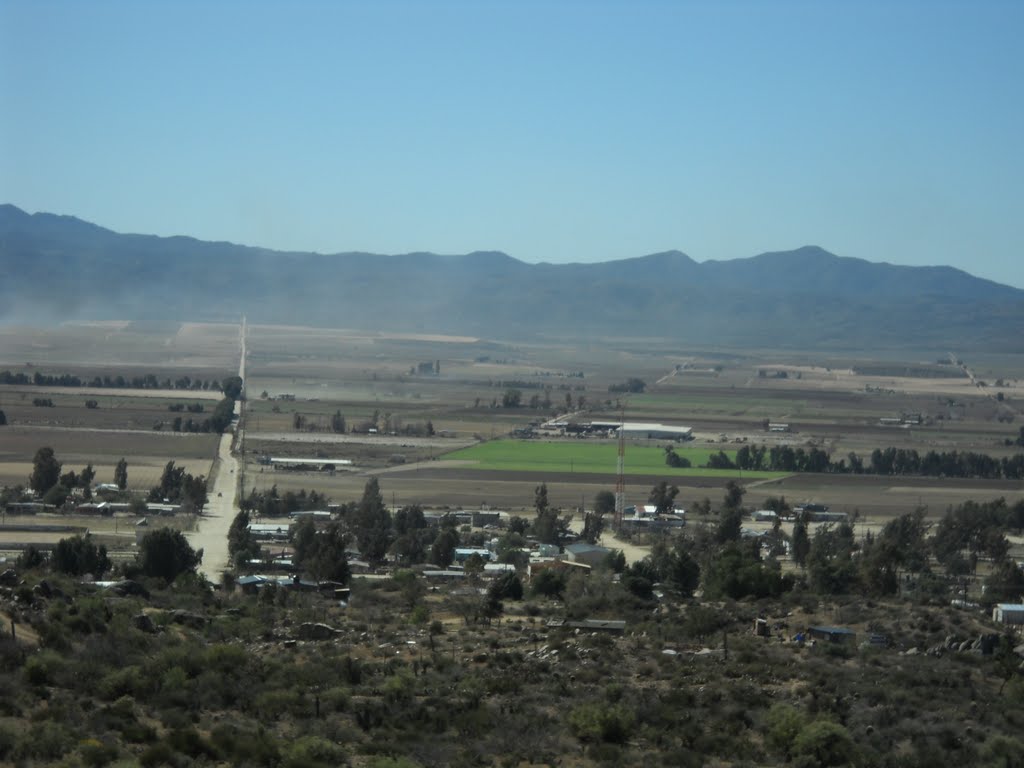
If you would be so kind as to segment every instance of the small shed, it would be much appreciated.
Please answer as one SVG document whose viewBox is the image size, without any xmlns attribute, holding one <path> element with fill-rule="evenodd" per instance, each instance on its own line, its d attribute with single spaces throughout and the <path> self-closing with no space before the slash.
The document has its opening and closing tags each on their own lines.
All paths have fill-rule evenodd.
<svg viewBox="0 0 1024 768">
<path fill-rule="evenodd" d="M 582 563 L 594 567 L 600 566 L 612 551 L 608 548 L 581 542 L 565 546 L 565 552 L 568 560 L 578 563 Z"/>
</svg>

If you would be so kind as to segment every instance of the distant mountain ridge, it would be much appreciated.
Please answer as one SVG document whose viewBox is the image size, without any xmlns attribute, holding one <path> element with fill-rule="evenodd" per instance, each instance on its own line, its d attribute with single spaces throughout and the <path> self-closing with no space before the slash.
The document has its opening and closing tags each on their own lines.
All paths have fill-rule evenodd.
<svg viewBox="0 0 1024 768">
<path fill-rule="evenodd" d="M 0 319 L 6 323 L 48 322 L 74 318 L 179 320 L 232 319 L 245 312 L 251 322 L 302 324 L 369 329 L 469 334 L 502 339 L 537 337 L 647 336 L 703 345 L 791 347 L 965 347 L 1012 351 L 1024 350 L 1024 291 L 972 276 L 956 268 L 899 266 L 834 255 L 816 246 L 725 261 L 697 262 L 678 250 L 601 263 L 529 264 L 495 251 L 455 255 L 286 252 L 183 237 L 120 234 L 70 216 L 25 212 L 12 205 L 0 205 Z"/>
</svg>

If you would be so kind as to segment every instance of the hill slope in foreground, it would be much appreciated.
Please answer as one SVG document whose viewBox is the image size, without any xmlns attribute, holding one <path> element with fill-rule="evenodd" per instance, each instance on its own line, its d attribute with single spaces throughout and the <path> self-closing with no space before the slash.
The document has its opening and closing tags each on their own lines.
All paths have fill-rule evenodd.
<svg viewBox="0 0 1024 768">
<path fill-rule="evenodd" d="M 603 263 L 581 264 L 527 264 L 495 251 L 446 256 L 426 252 L 399 255 L 294 253 L 179 237 L 120 234 L 72 217 L 27 213 L 9 204 L 0 206 L 0 315 L 6 323 L 35 323 L 74 319 L 224 319 L 246 314 L 254 322 L 466 334 L 497 338 L 613 336 L 666 338 L 687 344 L 785 348 L 815 346 L 850 349 L 907 347 L 962 348 L 1014 351 L 1024 348 L 1018 329 L 1024 325 L 1024 292 L 947 267 L 908 267 L 840 257 L 813 246 L 728 261 L 698 263 L 677 251 Z"/>
</svg>

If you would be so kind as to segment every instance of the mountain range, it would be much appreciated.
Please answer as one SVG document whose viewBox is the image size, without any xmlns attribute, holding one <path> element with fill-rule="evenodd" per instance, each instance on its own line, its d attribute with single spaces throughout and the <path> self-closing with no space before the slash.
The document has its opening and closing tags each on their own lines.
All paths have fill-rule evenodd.
<svg viewBox="0 0 1024 768">
<path fill-rule="evenodd" d="M 948 267 L 908 267 L 837 256 L 815 246 L 724 261 L 697 262 L 678 250 L 603 263 L 528 264 L 496 251 L 459 255 L 284 252 L 192 238 L 120 234 L 70 216 L 25 212 L 12 205 L 0 205 L 0 323 L 38 324 L 71 319 L 228 320 L 246 314 L 250 322 L 463 334 L 510 340 L 544 337 L 655 337 L 701 346 L 862 349 L 911 347 L 1024 351 L 1024 292 Z"/>
</svg>

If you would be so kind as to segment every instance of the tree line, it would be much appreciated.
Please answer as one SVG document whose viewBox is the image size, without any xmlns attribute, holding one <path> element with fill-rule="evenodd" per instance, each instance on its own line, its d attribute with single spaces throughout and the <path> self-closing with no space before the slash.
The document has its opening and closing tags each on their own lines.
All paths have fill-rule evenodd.
<svg viewBox="0 0 1024 768">
<path fill-rule="evenodd" d="M 184 376 L 174 379 L 167 377 L 160 379 L 153 373 L 128 377 L 121 375 L 98 375 L 88 378 L 66 373 L 58 374 L 45 374 L 37 371 L 30 376 L 24 372 L 0 371 L 0 384 L 9 385 L 26 385 L 68 387 L 155 389 L 172 389 L 198 391 L 223 391 L 223 382 L 216 379 L 202 380 Z"/>
<path fill-rule="evenodd" d="M 828 452 L 815 447 L 767 446 L 742 446 L 736 453 L 735 459 L 730 458 L 723 450 L 711 455 L 705 466 L 713 469 L 848 474 L 859 474 L 998 479 L 1024 479 L 1024 453 L 1001 458 L 970 451 L 940 451 L 930 450 L 921 455 L 916 449 L 894 448 L 874 449 L 866 459 L 853 452 L 837 460 L 833 460 Z"/>
</svg>

